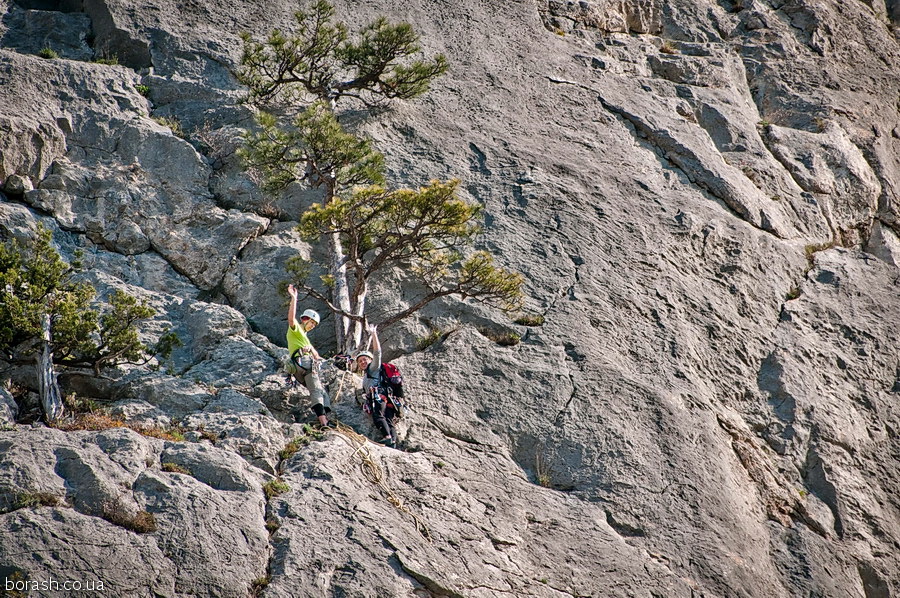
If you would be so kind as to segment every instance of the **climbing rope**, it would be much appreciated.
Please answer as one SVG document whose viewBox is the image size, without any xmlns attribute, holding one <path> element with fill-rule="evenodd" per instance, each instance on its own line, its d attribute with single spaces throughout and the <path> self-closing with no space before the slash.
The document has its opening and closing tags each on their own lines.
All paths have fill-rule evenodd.
<svg viewBox="0 0 900 598">
<path fill-rule="evenodd" d="M 356 432 L 351 428 L 343 424 L 339 424 L 334 431 L 344 439 L 354 450 L 350 458 L 351 460 L 359 456 L 363 475 L 372 484 L 378 486 L 386 498 L 394 507 L 410 516 L 415 523 L 418 532 L 430 542 L 432 538 L 428 529 L 424 522 L 405 505 L 402 500 L 389 486 L 380 465 L 374 459 L 369 448 L 370 443 L 366 437 Z"/>
<path fill-rule="evenodd" d="M 343 385 L 346 378 L 346 376 L 349 372 L 345 370 L 342 373 L 339 383 L 337 391 L 333 394 L 336 399 L 340 397 Z"/>
</svg>

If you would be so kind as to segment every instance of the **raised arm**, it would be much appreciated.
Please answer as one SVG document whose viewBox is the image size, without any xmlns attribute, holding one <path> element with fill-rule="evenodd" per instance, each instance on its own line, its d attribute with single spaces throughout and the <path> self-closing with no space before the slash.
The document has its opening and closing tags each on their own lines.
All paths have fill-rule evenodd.
<svg viewBox="0 0 900 598">
<path fill-rule="evenodd" d="M 372 343 L 372 352 L 374 357 L 371 367 L 376 371 L 380 368 L 382 360 L 382 354 L 376 326 L 370 325 L 368 329 L 371 335 Z"/>
<path fill-rule="evenodd" d="M 288 293 L 290 296 L 290 303 L 288 309 L 287 319 L 289 328 L 294 328 L 296 323 L 297 291 L 293 284 L 289 284 L 287 288 Z"/>
<path fill-rule="evenodd" d="M 368 328 L 371 334 L 372 342 L 372 346 L 373 352 L 380 352 L 381 350 L 380 344 L 377 332 L 377 328 L 373 325 Z"/>
</svg>

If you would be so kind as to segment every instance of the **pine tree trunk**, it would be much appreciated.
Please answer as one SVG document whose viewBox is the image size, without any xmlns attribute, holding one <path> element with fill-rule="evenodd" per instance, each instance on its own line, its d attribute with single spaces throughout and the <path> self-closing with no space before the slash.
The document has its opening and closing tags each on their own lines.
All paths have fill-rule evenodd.
<svg viewBox="0 0 900 598">
<path fill-rule="evenodd" d="M 332 301 L 335 305 L 346 313 L 351 313 L 351 302 L 347 275 L 346 258 L 339 233 L 331 233 L 328 237 L 331 261 L 331 272 L 334 282 L 334 286 L 332 290 Z M 348 350 L 351 320 L 344 316 L 335 315 L 335 335 L 337 351 L 342 353 Z M 337 179 L 337 172 L 332 170 L 326 183 L 326 196 L 324 202 L 325 206 L 332 201 L 336 195 Z M 327 96 L 331 112 L 336 114 L 337 100 L 337 95 L 331 91 Z"/>
<path fill-rule="evenodd" d="M 332 300 L 334 304 L 346 313 L 351 313 L 351 306 L 345 258 L 342 244 L 338 233 L 328 234 L 329 247 L 331 260 L 331 271 L 334 281 L 332 292 Z M 345 351 L 347 347 L 351 320 L 344 316 L 335 315 L 335 323 L 336 347 L 339 352 Z"/>
<path fill-rule="evenodd" d="M 43 320 L 43 343 L 36 357 L 38 373 L 38 381 L 40 400 L 48 423 L 52 423 L 61 417 L 64 409 L 60 391 L 58 385 L 52 359 L 52 353 L 50 349 L 50 316 L 45 314 Z"/>
<path fill-rule="evenodd" d="M 356 320 L 351 320 L 351 332 L 348 336 L 348 349 L 358 350 L 362 345 L 364 332 L 364 326 L 362 321 Z M 353 314 L 363 317 L 365 313 L 365 309 L 367 294 L 367 286 L 363 282 L 363 289 L 357 289 L 358 294 L 356 298 L 355 306 Z"/>
</svg>

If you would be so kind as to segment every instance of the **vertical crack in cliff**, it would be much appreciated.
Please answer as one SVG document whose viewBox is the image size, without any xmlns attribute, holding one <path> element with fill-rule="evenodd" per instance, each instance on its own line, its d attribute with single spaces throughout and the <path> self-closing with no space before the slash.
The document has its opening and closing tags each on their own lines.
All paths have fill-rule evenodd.
<svg viewBox="0 0 900 598">
<path fill-rule="evenodd" d="M 768 517 L 786 527 L 790 527 L 795 518 L 807 525 L 812 530 L 826 539 L 830 539 L 832 535 L 823 525 L 812 516 L 800 495 L 790 487 L 789 483 L 769 462 L 764 450 L 752 435 L 720 413 L 716 413 L 716 417 L 720 427 L 731 437 L 732 448 L 739 462 L 756 485 L 762 505 Z"/>
<path fill-rule="evenodd" d="M 576 301 L 575 290 L 577 285 L 581 284 L 581 276 L 580 269 L 584 265 L 584 261 L 580 257 L 569 255 L 574 267 L 572 284 L 558 297 L 554 301 L 551 308 L 562 298 L 568 298 L 573 301 Z M 554 420 L 554 425 L 560 428 L 563 424 L 563 419 L 568 412 L 577 394 L 577 386 L 574 374 L 564 360 L 565 372 L 568 377 L 571 387 L 571 392 L 565 404 L 558 412 Z M 575 345 L 569 342 L 565 342 L 562 347 L 566 355 L 566 359 L 570 359 L 577 366 L 580 371 L 583 371 L 583 363 L 586 358 L 584 355 L 576 350 Z"/>
<path fill-rule="evenodd" d="M 829 468 L 816 446 L 819 436 L 818 430 L 814 428 L 811 440 L 811 445 L 807 452 L 806 460 L 803 466 L 802 473 L 804 482 L 811 492 L 829 508 L 834 518 L 834 529 L 840 539 L 844 539 L 844 524 L 839 505 L 838 490 L 830 478 Z"/>
<path fill-rule="evenodd" d="M 563 426 L 565 416 L 568 413 L 577 393 L 577 387 L 574 373 L 566 361 L 571 360 L 577 366 L 579 370 L 583 370 L 582 362 L 585 360 L 585 356 L 577 351 L 572 343 L 567 342 L 563 344 L 566 356 L 566 360 L 561 363 L 565 366 L 565 373 L 569 380 L 571 387 L 571 392 L 565 404 L 559 411 L 554 419 L 554 425 L 559 428 Z"/>
</svg>

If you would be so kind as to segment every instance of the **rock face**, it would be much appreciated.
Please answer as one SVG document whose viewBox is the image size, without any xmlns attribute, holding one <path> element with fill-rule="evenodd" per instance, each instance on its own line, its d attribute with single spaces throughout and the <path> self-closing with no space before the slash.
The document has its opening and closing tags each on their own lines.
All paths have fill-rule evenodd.
<svg viewBox="0 0 900 598">
<path fill-rule="evenodd" d="M 320 434 L 292 421 L 291 410 L 307 414 L 305 392 L 283 386 L 284 302 L 275 292 L 288 256 L 320 258 L 322 249 L 302 241 L 293 226 L 314 195 L 300 188 L 267 198 L 242 171 L 235 149 L 252 116 L 233 73 L 240 56 L 239 32 L 290 26 L 295 3 L 0 1 L 0 238 L 27 239 L 42 222 L 66 257 L 82 250 L 86 277 L 103 296 L 119 288 L 148 301 L 158 313 L 140 332 L 149 343 L 170 327 L 186 341 L 166 365 L 113 370 L 100 379 L 73 371 L 61 377 L 64 390 L 101 403 L 132 427 L 68 432 L 28 423 L 34 402 L 29 369 L 2 369 L 9 381 L 0 392 L 0 576 L 21 582 L 92 580 L 121 596 L 760 597 L 890 598 L 900 596 L 900 145 L 900 52 L 897 2 L 673 0 L 479 2 L 337 3 L 336 12 L 356 27 L 382 14 L 413 23 L 427 52 L 445 52 L 453 67 L 424 98 L 355 121 L 386 155 L 391 185 L 420 185 L 432 178 L 461 178 L 464 196 L 485 206 L 483 247 L 526 277 L 527 310 L 544 321 L 528 327 L 483 307 L 447 300 L 383 336 L 389 354 L 404 371 L 412 410 L 402 422 L 403 452 L 364 442 L 372 430 L 355 397 L 358 377 L 328 367 L 323 373 L 344 429 Z M 408 300 L 415 290 L 385 284 L 373 291 L 372 310 Z M 412 350 L 430 326 L 452 330 L 424 350 Z M 328 317 L 312 338 L 323 353 L 332 344 Z M 522 337 L 513 347 L 492 341 L 498 329 Z M 153 438 L 163 428 L 185 437 Z M 60 58 L 36 56 L 48 47 Z"/>
<path fill-rule="evenodd" d="M 123 428 L 94 433 L 21 428 L 4 434 L 0 467 L 0 486 L 3 498 L 3 572 L 8 579 L 17 571 L 24 579 L 101 585 L 123 596 L 216 595 L 246 596 L 251 580 L 266 575 L 268 540 L 265 524 L 265 500 L 261 489 L 266 476 L 230 452 L 201 444 L 156 442 Z M 152 534 L 137 526 L 142 513 L 154 521 Z M 43 505 L 38 508 L 21 506 L 35 501 Z M 41 557 L 47 552 L 56 555 L 52 560 Z M 244 585 L 234 580 L 249 580 Z"/>
</svg>

